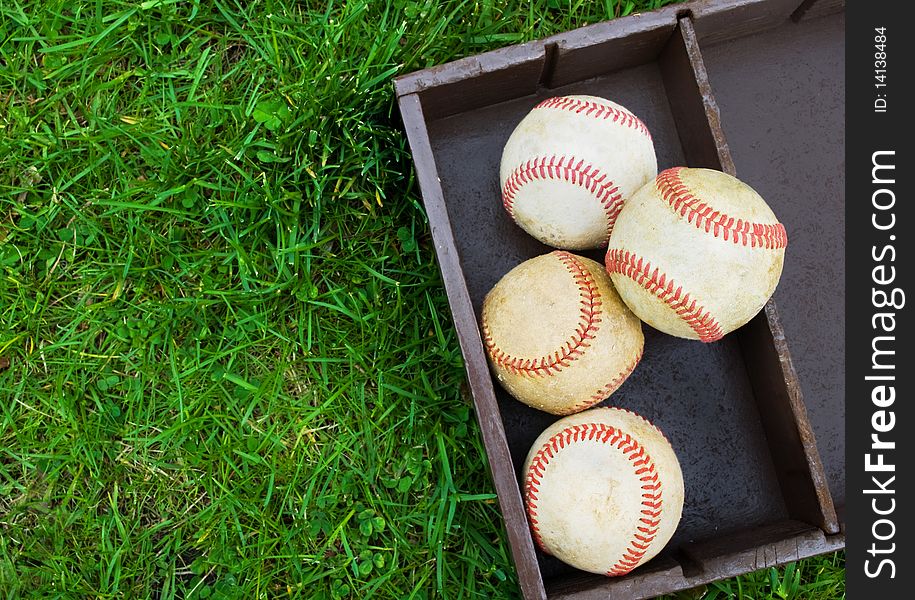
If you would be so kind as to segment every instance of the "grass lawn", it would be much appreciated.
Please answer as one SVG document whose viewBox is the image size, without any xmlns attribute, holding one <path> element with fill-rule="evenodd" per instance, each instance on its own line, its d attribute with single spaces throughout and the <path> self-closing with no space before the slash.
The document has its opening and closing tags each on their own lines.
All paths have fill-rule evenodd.
<svg viewBox="0 0 915 600">
<path fill-rule="evenodd" d="M 462 2 L 136 1 L 0 1 L 0 598 L 512 598 L 516 583 L 474 418 L 464 387 L 464 372 L 393 96 L 392 76 L 660 4 L 656 2 Z M 707 598 L 844 598 L 844 556 L 839 553 L 709 586 Z"/>
</svg>

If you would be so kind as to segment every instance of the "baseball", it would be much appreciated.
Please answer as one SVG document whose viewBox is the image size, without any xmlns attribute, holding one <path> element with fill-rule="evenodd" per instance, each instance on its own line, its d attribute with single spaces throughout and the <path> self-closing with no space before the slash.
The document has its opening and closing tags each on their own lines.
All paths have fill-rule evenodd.
<svg viewBox="0 0 915 600">
<path fill-rule="evenodd" d="M 638 317 L 656 329 L 678 337 L 712 342 L 743 325 L 757 314 L 774 292 L 782 271 L 787 238 L 786 232 L 764 200 L 750 187 L 737 179 L 720 171 L 676 167 L 662 172 L 631 197 L 618 216 L 606 255 L 606 268 L 619 294 Z"/>
<path fill-rule="evenodd" d="M 607 398 L 624 382 L 641 358 L 644 340 L 640 322 L 624 304 L 614 289 L 607 274 L 599 263 L 564 251 L 556 251 L 526 261 L 511 270 L 498 282 L 485 298 L 482 311 L 482 328 L 485 346 L 491 367 L 500 384 L 514 397 L 527 405 L 554 414 L 569 414 L 583 410 Z"/>
<path fill-rule="evenodd" d="M 618 408 L 596 408 L 559 420 L 544 431 L 533 444 L 524 467 L 524 499 L 534 540 L 544 551 L 581 570 L 612 576 L 623 575 L 657 555 L 672 537 L 680 520 L 684 497 L 684 483 L 678 460 L 669 442 L 655 426 L 636 414 Z"/>
<path fill-rule="evenodd" d="M 657 161 L 650 133 L 642 121 L 621 105 L 599 97 L 579 95 L 549 98 L 536 106 L 517 126 L 504 147 L 500 169 L 503 203 L 508 213 L 526 232 L 547 245 L 563 249 L 578 250 L 605 246 L 618 214 L 626 199 L 657 174 Z"/>
</svg>

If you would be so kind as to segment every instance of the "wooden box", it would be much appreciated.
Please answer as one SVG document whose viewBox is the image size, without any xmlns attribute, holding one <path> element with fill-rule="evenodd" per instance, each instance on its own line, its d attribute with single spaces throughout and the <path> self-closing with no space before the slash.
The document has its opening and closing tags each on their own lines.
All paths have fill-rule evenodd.
<svg viewBox="0 0 915 600">
<path fill-rule="evenodd" d="M 723 0 L 691 2 L 607 22 L 402 76 L 395 85 L 481 429 L 524 598 L 646 598 L 844 547 L 844 529 L 834 506 L 844 506 L 844 3 L 827 0 Z M 661 555 L 623 577 L 607 578 L 581 572 L 534 548 L 522 502 L 519 472 L 532 442 L 557 417 L 523 406 L 500 388 L 488 370 L 478 322 L 483 297 L 502 275 L 525 259 L 550 251 L 515 225 L 502 208 L 497 170 L 502 147 L 518 121 L 544 97 L 578 93 L 593 94 L 617 101 L 637 114 L 652 131 L 660 169 L 679 165 L 714 168 L 740 176 L 763 195 L 788 230 L 790 240 L 782 280 L 773 300 L 747 325 L 712 345 L 673 338 L 645 326 L 645 355 L 632 376 L 605 404 L 623 406 L 644 416 L 662 428 L 679 456 L 686 484 L 686 502 L 678 530 Z M 583 253 L 601 262 L 601 253 Z"/>
</svg>

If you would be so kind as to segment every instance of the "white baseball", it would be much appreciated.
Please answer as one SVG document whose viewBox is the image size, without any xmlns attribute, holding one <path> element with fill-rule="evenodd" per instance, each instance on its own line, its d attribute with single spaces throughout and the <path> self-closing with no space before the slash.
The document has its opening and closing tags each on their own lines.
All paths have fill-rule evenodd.
<svg viewBox="0 0 915 600">
<path fill-rule="evenodd" d="M 618 104 L 599 97 L 576 95 L 550 98 L 540 103 L 519 123 L 504 147 L 500 169 L 500 180 L 504 206 L 516 223 L 532 236 L 550 246 L 572 250 L 595 248 L 606 245 L 618 213 L 627 198 L 657 173 L 657 162 L 651 136 L 646 126 L 632 113 Z"/>
<path fill-rule="evenodd" d="M 641 358 L 644 340 L 640 322 L 624 304 L 614 289 L 602 265 L 594 261 L 563 251 L 555 251 L 526 261 L 514 268 L 499 281 L 484 299 L 482 317 L 484 343 L 493 372 L 503 387 L 518 400 L 535 408 L 555 414 L 568 414 L 585 409 L 607 398 L 624 382 Z"/>
<path fill-rule="evenodd" d="M 610 241 L 606 258 L 606 267 L 618 292 L 636 315 L 654 328 L 675 336 L 711 342 L 742 326 L 760 311 L 777 286 L 782 270 L 787 239 L 785 229 L 762 198 L 748 185 L 720 171 L 677 167 L 664 171 L 632 196 L 619 214 Z"/>
<path fill-rule="evenodd" d="M 618 408 L 595 408 L 559 420 L 544 431 L 533 444 L 524 467 L 524 497 L 533 537 L 542 550 L 579 569 L 610 576 L 623 575 L 657 555 L 672 537 L 680 520 L 684 497 L 684 484 L 679 462 L 669 442 L 655 426 L 636 414 Z"/>
</svg>

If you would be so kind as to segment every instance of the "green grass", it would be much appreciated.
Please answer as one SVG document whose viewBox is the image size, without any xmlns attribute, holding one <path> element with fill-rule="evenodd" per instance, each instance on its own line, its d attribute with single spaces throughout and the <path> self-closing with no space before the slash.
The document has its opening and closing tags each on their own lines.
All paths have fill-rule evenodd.
<svg viewBox="0 0 915 600">
<path fill-rule="evenodd" d="M 463 366 L 393 99 L 392 76 L 663 3 L 659 2 L 468 2 L 311 3 L 272 1 L 33 2 L 2 0 L 0 4 L 0 530 L 0 590 L 3 598 L 485 598 L 513 598 L 517 588 L 478 432 L 464 387 Z M 801 562 L 804 582 L 824 581 L 818 599 L 844 596 L 841 556 Z M 781 598 L 765 572 L 708 587 L 707 594 Z"/>
</svg>

